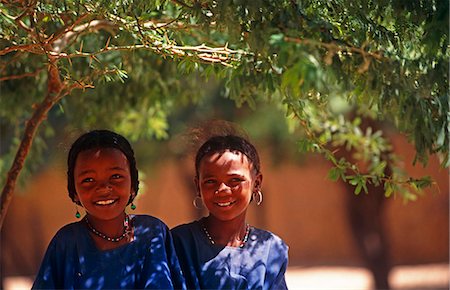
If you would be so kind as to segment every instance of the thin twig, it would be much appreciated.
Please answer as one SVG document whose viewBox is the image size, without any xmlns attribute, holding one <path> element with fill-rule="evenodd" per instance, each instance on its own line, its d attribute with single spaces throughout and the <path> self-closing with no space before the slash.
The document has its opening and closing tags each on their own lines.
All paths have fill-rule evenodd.
<svg viewBox="0 0 450 290">
<path fill-rule="evenodd" d="M 82 15 L 74 21 L 71 25 L 66 27 L 60 32 L 49 37 L 46 42 L 50 44 L 53 44 L 53 46 L 57 46 L 58 45 L 54 42 L 68 43 L 70 42 L 70 38 L 73 38 L 74 33 L 78 33 L 82 31 L 81 27 L 85 28 L 83 27 L 87 24 L 80 24 L 83 20 L 89 16 L 89 14 L 85 14 L 83 15 Z"/>
<path fill-rule="evenodd" d="M 17 79 L 19 79 L 27 77 L 33 77 L 39 74 L 43 69 L 42 67 L 41 69 L 39 69 L 34 72 L 26 73 L 18 75 L 14 75 L 2 77 L 0 77 L 0 82 L 3 81 Z"/>
<path fill-rule="evenodd" d="M 37 43 L 34 44 L 18 45 L 7 47 L 1 50 L 0 51 L 0 56 L 3 55 L 5 55 L 11 52 L 17 51 L 28 52 L 35 54 L 43 54 L 45 53 L 42 48 L 42 45 Z"/>
<path fill-rule="evenodd" d="M 328 43 L 320 42 L 308 39 L 302 39 L 289 37 L 285 37 L 284 40 L 288 42 L 291 42 L 300 44 L 304 44 L 322 47 L 329 49 L 327 50 L 338 51 L 342 51 L 358 53 L 364 57 L 370 57 L 374 58 L 378 60 L 385 60 L 387 59 L 384 55 L 377 53 L 367 51 L 361 48 L 348 46 L 344 46 L 338 45 L 334 43 Z"/>
</svg>

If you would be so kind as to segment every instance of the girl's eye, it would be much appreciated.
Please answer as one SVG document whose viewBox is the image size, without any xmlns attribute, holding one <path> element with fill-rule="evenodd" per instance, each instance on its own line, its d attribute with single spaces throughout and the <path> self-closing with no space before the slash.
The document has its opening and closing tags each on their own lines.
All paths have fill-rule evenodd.
<svg viewBox="0 0 450 290">
<path fill-rule="evenodd" d="M 82 179 L 81 183 L 89 183 L 94 181 L 93 178 L 87 177 L 89 178 L 86 178 Z"/>
<path fill-rule="evenodd" d="M 230 185 L 237 185 L 243 182 L 244 181 L 246 181 L 242 178 L 238 177 L 233 177 L 235 178 L 231 178 L 230 183 Z"/>
<path fill-rule="evenodd" d="M 204 184 L 211 184 L 215 183 L 215 180 L 211 179 L 208 179 L 204 181 Z"/>
<path fill-rule="evenodd" d="M 123 176 L 119 174 L 114 174 L 113 176 L 112 174 L 112 179 L 119 179 Z"/>
</svg>

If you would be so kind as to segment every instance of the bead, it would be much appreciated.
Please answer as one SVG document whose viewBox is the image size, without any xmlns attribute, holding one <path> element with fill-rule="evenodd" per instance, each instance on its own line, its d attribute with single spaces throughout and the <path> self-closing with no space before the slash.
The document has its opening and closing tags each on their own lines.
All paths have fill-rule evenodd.
<svg viewBox="0 0 450 290">
<path fill-rule="evenodd" d="M 113 237 L 109 237 L 95 229 L 90 223 L 87 217 L 86 215 L 84 219 L 85 221 L 91 231 L 98 236 L 108 241 L 113 242 L 118 242 L 127 236 L 131 231 L 129 224 L 129 216 L 127 215 L 125 216 L 124 225 L 124 231 L 122 235 L 118 237 L 112 238 Z"/>
<path fill-rule="evenodd" d="M 206 226 L 203 226 L 203 229 L 208 239 L 213 246 L 215 243 L 208 231 L 207 232 Z"/>
<path fill-rule="evenodd" d="M 81 214 L 77 211 L 75 215 L 76 218 L 80 218 L 81 216 Z"/>
<path fill-rule="evenodd" d="M 136 209 L 136 204 L 135 206 L 133 202 L 130 207 L 133 211 L 134 210 Z"/>
<path fill-rule="evenodd" d="M 243 248 L 248 240 L 250 230 L 250 226 L 247 222 L 246 227 L 246 231 L 244 237 L 240 242 L 239 248 Z M 207 229 L 205 224 L 203 222 L 203 227 L 202 225 L 203 230 L 209 241 L 212 245 L 215 245 L 215 242 L 210 234 Z"/>
</svg>

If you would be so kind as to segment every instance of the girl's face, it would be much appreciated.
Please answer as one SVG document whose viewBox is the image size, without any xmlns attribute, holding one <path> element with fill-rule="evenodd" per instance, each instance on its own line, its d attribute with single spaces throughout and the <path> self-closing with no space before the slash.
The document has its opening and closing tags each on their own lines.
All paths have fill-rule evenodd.
<svg viewBox="0 0 450 290">
<path fill-rule="evenodd" d="M 77 157 L 74 170 L 74 174 L 76 194 L 75 199 L 79 201 L 93 219 L 102 220 L 109 220 L 120 217 L 121 218 L 127 204 L 132 193 L 130 169 L 128 161 L 126 157 L 120 150 L 113 148 L 99 148 L 97 149 L 92 149 L 80 152 Z"/>
<path fill-rule="evenodd" d="M 197 187 L 203 199 L 205 205 L 208 209 L 211 215 L 220 220 L 227 221 L 240 217 L 245 216 L 247 208 L 250 202 L 255 187 L 259 188 L 262 178 L 261 174 L 256 175 L 252 169 L 252 165 L 249 161 L 246 155 L 239 152 L 234 152 L 226 151 L 222 153 L 215 153 L 211 155 L 207 155 L 201 160 L 199 168 L 198 177 L 195 181 Z"/>
</svg>

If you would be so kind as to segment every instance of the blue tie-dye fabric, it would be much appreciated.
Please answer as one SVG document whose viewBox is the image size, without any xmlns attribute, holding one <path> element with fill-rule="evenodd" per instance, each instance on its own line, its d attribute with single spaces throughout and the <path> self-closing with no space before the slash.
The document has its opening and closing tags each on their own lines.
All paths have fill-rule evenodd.
<svg viewBox="0 0 450 290">
<path fill-rule="evenodd" d="M 186 288 L 184 282 L 169 230 L 165 224 L 156 218 L 145 215 L 131 216 L 134 229 L 134 241 L 112 250 L 101 251 L 97 249 L 83 220 L 67 225 L 60 229 L 50 243 L 32 289 L 174 289 Z"/>
<path fill-rule="evenodd" d="M 181 225 L 171 230 L 175 247 L 186 282 L 188 289 L 287 289 L 285 278 L 285 273 L 288 262 L 288 247 L 279 237 L 267 231 L 251 227 L 248 241 L 243 248 L 228 247 L 224 246 L 211 245 L 201 227 L 200 222 L 196 221 L 188 224 Z"/>
</svg>

